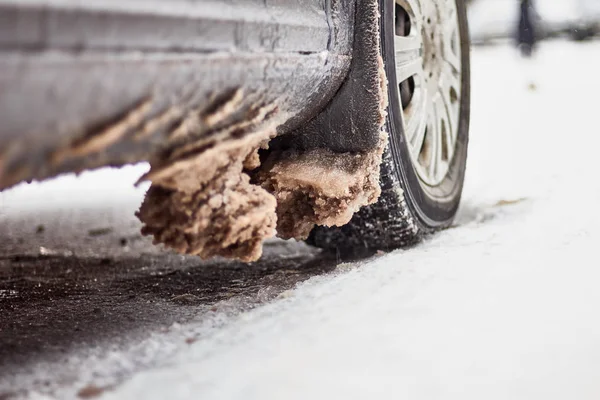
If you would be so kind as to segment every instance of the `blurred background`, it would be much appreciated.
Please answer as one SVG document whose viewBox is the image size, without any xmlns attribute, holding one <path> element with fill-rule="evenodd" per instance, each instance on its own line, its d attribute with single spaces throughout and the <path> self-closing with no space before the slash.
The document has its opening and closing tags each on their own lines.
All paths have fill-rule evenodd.
<svg viewBox="0 0 600 400">
<path fill-rule="evenodd" d="M 538 34 L 540 39 L 563 37 L 576 41 L 586 40 L 596 37 L 600 30 L 600 0 L 532 0 L 531 4 L 533 20 L 538 25 Z M 519 0 L 469 0 L 469 9 L 468 13 L 471 33 L 471 40 L 474 45 L 487 44 L 514 38 L 519 17 Z"/>
</svg>

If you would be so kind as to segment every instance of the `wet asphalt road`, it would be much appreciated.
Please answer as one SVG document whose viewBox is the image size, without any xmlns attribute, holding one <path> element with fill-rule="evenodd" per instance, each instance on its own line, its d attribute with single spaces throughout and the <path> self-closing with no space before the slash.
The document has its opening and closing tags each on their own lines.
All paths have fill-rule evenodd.
<svg viewBox="0 0 600 400">
<path fill-rule="evenodd" d="M 180 330 L 188 321 L 206 321 L 217 326 L 229 318 L 283 294 L 299 282 L 335 268 L 337 256 L 324 253 L 300 243 L 274 240 L 267 243 L 263 257 L 259 262 L 247 264 L 219 259 L 208 261 L 178 255 L 152 245 L 151 241 L 139 234 L 140 224 L 134 215 L 145 188 L 134 189 L 132 183 L 145 167 L 139 166 L 118 170 L 107 170 L 86 174 L 78 180 L 71 177 L 1 193 L 0 202 L 0 358 L 0 399 L 20 397 L 32 389 L 42 393 L 57 394 L 63 387 L 81 386 L 80 397 L 94 396 L 95 390 L 82 385 L 88 378 L 81 376 L 82 368 L 90 375 L 88 380 L 103 381 L 110 387 L 138 369 L 157 364 L 174 349 L 196 340 L 197 333 Z M 166 337 L 175 331 L 178 337 L 165 339 L 165 348 L 143 350 L 145 339 L 162 335 Z M 106 361 L 107 354 L 118 351 L 129 359 L 116 362 Z"/>
</svg>

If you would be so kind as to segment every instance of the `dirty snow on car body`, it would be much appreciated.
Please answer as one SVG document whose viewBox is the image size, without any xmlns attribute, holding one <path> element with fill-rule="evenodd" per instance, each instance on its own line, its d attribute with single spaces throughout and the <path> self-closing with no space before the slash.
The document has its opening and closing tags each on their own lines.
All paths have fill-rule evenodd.
<svg viewBox="0 0 600 400">
<path fill-rule="evenodd" d="M 591 399 L 600 395 L 600 297 L 600 267 L 597 257 L 600 193 L 596 175 L 598 138 L 597 94 L 600 90 L 600 44 L 545 43 L 534 61 L 520 60 L 509 47 L 477 49 L 473 52 L 473 116 L 469 167 L 463 206 L 454 228 L 430 238 L 415 248 L 382 256 L 361 264 L 340 265 L 335 273 L 308 280 L 286 298 L 241 315 L 235 322 L 197 342 L 163 368 L 143 372 L 108 394 L 106 398 L 202 398 L 228 399 L 381 398 L 561 399 L 571 397 Z"/>
</svg>

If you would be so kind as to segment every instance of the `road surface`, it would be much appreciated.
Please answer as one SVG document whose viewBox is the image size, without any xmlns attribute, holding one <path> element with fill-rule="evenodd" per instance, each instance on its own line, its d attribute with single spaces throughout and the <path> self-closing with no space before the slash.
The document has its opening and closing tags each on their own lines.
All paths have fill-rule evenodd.
<svg viewBox="0 0 600 400">
<path fill-rule="evenodd" d="M 39 184 L 23 185 L 0 195 L 0 399 L 24 398 L 183 399 L 384 399 L 597 399 L 600 395 L 600 262 L 596 254 L 600 241 L 600 188 L 597 156 L 599 144 L 600 43 L 555 42 L 543 43 L 535 60 L 526 62 L 508 45 L 473 50 L 473 95 L 470 157 L 463 204 L 454 226 L 413 248 L 350 263 L 295 242 L 270 241 L 262 261 L 249 265 L 219 260 L 205 262 L 164 252 L 139 235 L 139 224 L 133 216 L 145 189 L 131 186 L 146 166 L 101 171 Z"/>
</svg>

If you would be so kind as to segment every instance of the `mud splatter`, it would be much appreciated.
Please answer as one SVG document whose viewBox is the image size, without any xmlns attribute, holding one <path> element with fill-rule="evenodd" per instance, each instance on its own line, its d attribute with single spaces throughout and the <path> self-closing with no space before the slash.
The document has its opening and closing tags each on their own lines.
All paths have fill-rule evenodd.
<svg viewBox="0 0 600 400">
<path fill-rule="evenodd" d="M 87 399 L 100 397 L 104 393 L 106 389 L 95 385 L 91 384 L 84 387 L 77 392 L 77 397 L 81 398 L 82 399 Z"/>
<path fill-rule="evenodd" d="M 133 137 L 134 140 L 139 141 L 145 140 L 147 137 L 164 128 L 174 123 L 182 118 L 184 114 L 184 112 L 182 108 L 175 106 L 171 106 L 166 109 L 153 118 L 148 121 L 146 121 L 142 127 Z"/>
<path fill-rule="evenodd" d="M 264 122 L 271 121 L 273 116 L 278 113 L 278 106 L 275 104 L 268 104 L 252 107 L 248 111 L 245 119 L 239 122 L 233 123 L 215 132 L 210 135 L 191 142 L 174 149 L 168 159 L 178 159 L 190 154 L 205 150 L 211 147 L 217 143 L 227 139 L 238 138 L 250 133 L 258 126 Z"/>
<path fill-rule="evenodd" d="M 202 117 L 204 123 L 209 126 L 214 126 L 228 118 L 228 117 L 240 107 L 244 98 L 244 91 L 240 88 L 236 88 L 226 99 L 221 102 L 219 102 Z"/>
<path fill-rule="evenodd" d="M 187 112 L 186 116 L 182 120 L 180 124 L 168 134 L 169 141 L 173 141 L 184 140 L 200 132 L 213 129 L 219 124 L 224 122 L 234 114 L 242 109 L 245 98 L 243 88 L 237 88 L 230 92 L 225 94 L 223 98 L 217 98 L 211 106 L 205 111 L 203 107 L 195 108 Z"/>
<path fill-rule="evenodd" d="M 515 199 L 503 199 L 494 204 L 494 207 L 503 207 L 520 204 L 528 200 L 527 198 L 519 198 Z"/>
<path fill-rule="evenodd" d="M 139 127 L 141 123 L 145 120 L 153 105 L 153 101 L 151 97 L 143 100 L 124 115 L 106 127 L 94 132 L 80 140 L 76 141 L 71 147 L 66 150 L 69 156 L 79 157 L 102 151 L 114 144 L 124 137 L 129 131 Z M 63 158 L 65 154 L 62 152 L 57 152 L 52 160 L 55 161 Z"/>
</svg>

